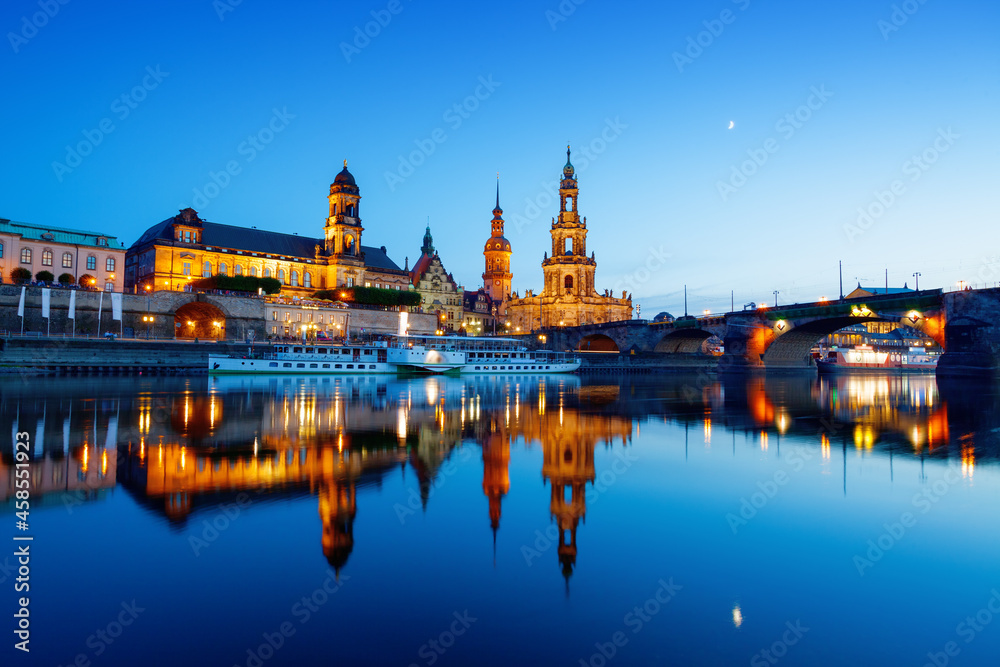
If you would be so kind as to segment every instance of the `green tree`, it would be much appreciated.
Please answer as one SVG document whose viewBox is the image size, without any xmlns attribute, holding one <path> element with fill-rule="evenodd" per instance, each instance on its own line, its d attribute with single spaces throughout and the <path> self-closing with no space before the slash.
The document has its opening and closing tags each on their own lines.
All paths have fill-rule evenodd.
<svg viewBox="0 0 1000 667">
<path fill-rule="evenodd" d="M 12 283 L 17 284 L 25 283 L 31 280 L 31 272 L 27 269 L 20 267 L 10 270 L 10 276 Z"/>
<path fill-rule="evenodd" d="M 76 281 L 73 275 L 69 273 L 64 273 L 59 276 L 58 281 L 61 285 L 67 285 L 65 286 L 71 285 Z"/>
</svg>

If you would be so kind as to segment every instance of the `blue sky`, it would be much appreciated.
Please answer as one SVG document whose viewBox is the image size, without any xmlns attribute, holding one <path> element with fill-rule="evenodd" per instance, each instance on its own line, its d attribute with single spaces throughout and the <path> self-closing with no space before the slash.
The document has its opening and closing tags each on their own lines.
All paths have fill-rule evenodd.
<svg viewBox="0 0 1000 667">
<path fill-rule="evenodd" d="M 720 0 L 688 3 L 518 2 L 451 6 L 407 0 L 350 3 L 212 0 L 95 3 L 9 0 L 0 10 L 4 129 L 0 217 L 56 226 L 103 229 L 131 244 L 145 228 L 192 204 L 210 221 L 320 236 L 329 185 L 346 157 L 361 189 L 365 245 L 385 245 L 394 260 L 415 262 L 428 218 L 444 264 L 467 289 L 479 286 L 498 170 L 516 290 L 541 289 L 541 255 L 550 248 L 547 223 L 558 212 L 554 192 L 568 143 L 573 145 L 590 248 L 598 257 L 597 288 L 629 289 L 644 316 L 683 309 L 682 288 L 687 283 L 691 312 L 728 310 L 731 289 L 736 302 L 804 301 L 837 294 L 837 261 L 843 259 L 845 289 L 856 281 L 900 285 L 919 270 L 921 288 L 1000 280 L 996 187 L 1000 141 L 995 119 L 1000 89 L 1000 6 L 983 1 L 800 3 Z M 76 160 L 66 149 L 82 143 L 89 154 Z"/>
</svg>

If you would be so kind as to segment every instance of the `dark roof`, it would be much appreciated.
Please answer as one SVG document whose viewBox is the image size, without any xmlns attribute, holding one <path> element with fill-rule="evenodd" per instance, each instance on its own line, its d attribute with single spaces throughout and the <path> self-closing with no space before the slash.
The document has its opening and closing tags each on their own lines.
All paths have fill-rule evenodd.
<svg viewBox="0 0 1000 667">
<path fill-rule="evenodd" d="M 315 246 L 324 244 L 324 239 L 202 221 L 202 237 L 200 245 L 276 255 L 281 255 L 309 259 L 315 259 Z M 363 245 L 359 247 L 364 256 L 365 266 L 376 269 L 403 271 L 400 267 L 388 257 L 384 249 Z M 171 225 L 175 222 L 175 218 L 170 218 L 151 227 L 135 242 L 134 247 L 156 240 L 172 240 Z"/>
<path fill-rule="evenodd" d="M 411 282 L 415 287 L 430 266 L 433 256 L 426 254 L 422 254 L 410 272 Z"/>
<path fill-rule="evenodd" d="M 346 160 L 343 168 L 334 179 L 334 184 L 344 184 L 352 186 L 356 186 L 356 182 L 354 176 L 347 170 Z"/>
</svg>

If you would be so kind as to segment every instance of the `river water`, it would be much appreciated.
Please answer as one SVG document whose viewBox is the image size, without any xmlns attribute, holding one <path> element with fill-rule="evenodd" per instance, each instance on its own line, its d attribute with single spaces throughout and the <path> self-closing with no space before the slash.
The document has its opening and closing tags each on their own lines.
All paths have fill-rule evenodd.
<svg viewBox="0 0 1000 667">
<path fill-rule="evenodd" d="M 0 557 L 5 600 L 30 594 L 30 657 L 4 646 L 5 664 L 72 665 L 588 665 L 997 665 L 1000 653 L 1000 387 L 978 383 L 945 384 L 927 376 L 756 377 L 664 376 L 623 380 L 569 376 L 486 378 L 11 378 L 1 382 L 3 433 L 11 433 L 0 463 L 5 534 L 31 536 L 30 592 L 14 594 L 17 560 L 10 547 Z M 26 433 L 32 457 L 29 530 L 16 531 L 14 439 Z M 5 612 L 8 639 L 16 622 Z"/>
</svg>

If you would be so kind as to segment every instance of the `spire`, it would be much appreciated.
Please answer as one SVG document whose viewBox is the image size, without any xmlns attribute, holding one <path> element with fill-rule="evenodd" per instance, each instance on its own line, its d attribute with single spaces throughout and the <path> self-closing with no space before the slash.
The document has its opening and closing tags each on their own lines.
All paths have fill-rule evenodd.
<svg viewBox="0 0 1000 667">
<path fill-rule="evenodd" d="M 499 200 L 499 172 L 497 172 L 496 196 L 496 205 L 494 210 L 496 211 L 498 210 L 502 212 L 502 209 L 500 209 Z"/>
<path fill-rule="evenodd" d="M 433 241 L 429 225 L 428 222 L 423 239 L 423 244 L 421 248 L 422 254 L 430 256 L 433 256 L 435 252 Z"/>
<path fill-rule="evenodd" d="M 344 168 L 347 168 L 347 161 L 346 157 L 343 161 L 343 164 Z"/>
<path fill-rule="evenodd" d="M 564 178 L 573 178 L 575 170 L 571 162 L 571 152 L 570 147 L 571 146 L 567 145 L 567 162 L 563 169 Z"/>
</svg>

